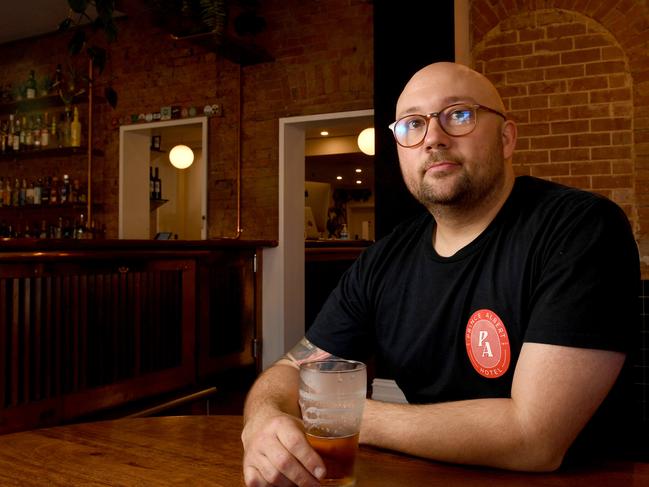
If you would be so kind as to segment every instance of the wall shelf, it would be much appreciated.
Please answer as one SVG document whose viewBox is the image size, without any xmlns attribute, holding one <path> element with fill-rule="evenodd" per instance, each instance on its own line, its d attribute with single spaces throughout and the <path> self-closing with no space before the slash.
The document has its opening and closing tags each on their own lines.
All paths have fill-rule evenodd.
<svg viewBox="0 0 649 487">
<path fill-rule="evenodd" d="M 27 159 L 37 159 L 57 157 L 86 156 L 88 151 L 88 147 L 83 146 L 79 147 L 61 147 L 33 150 L 26 150 L 15 152 L 0 154 L 0 161 L 11 161 Z M 97 149 L 93 149 L 92 152 L 94 156 L 103 156 L 103 151 Z"/>
</svg>

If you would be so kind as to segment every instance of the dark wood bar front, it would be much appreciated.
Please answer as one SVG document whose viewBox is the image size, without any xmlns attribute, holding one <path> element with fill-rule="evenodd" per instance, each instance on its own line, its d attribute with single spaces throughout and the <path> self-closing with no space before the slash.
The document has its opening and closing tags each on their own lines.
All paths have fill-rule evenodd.
<svg viewBox="0 0 649 487">
<path fill-rule="evenodd" d="M 79 417 L 164 393 L 207 385 L 214 374 L 232 368 L 258 365 L 260 328 L 259 309 L 261 269 L 261 250 L 274 242 L 210 241 L 65 241 L 8 240 L 0 243 L 0 363 L 0 434 L 72 421 Z"/>
</svg>

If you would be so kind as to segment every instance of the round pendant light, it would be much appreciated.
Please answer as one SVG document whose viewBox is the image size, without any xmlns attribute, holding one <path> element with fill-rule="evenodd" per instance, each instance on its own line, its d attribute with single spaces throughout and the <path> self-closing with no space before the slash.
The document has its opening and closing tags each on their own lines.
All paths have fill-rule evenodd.
<svg viewBox="0 0 649 487">
<path fill-rule="evenodd" d="M 193 162 L 194 158 L 194 154 L 191 148 L 185 145 L 180 144 L 173 147 L 169 153 L 169 160 L 173 166 L 179 169 L 185 169 L 189 167 Z"/>
<path fill-rule="evenodd" d="M 375 155 L 374 127 L 369 127 L 360 132 L 357 141 L 359 147 L 362 152 L 368 155 Z"/>
</svg>

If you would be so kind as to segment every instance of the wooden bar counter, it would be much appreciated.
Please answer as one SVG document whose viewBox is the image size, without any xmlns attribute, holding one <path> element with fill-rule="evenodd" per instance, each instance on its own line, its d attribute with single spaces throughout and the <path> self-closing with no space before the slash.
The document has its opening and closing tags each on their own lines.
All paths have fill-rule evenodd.
<svg viewBox="0 0 649 487">
<path fill-rule="evenodd" d="M 0 245 L 0 357 L 0 434 L 30 428 L 60 424 L 91 413 L 160 394 L 201 385 L 213 374 L 233 367 L 258 366 L 260 326 L 259 308 L 262 250 L 276 242 L 228 240 L 190 241 L 78 240 L 1 240 Z"/>
<path fill-rule="evenodd" d="M 241 416 L 173 416 L 85 423 L 0 436 L 0 485 L 41 486 L 77 486 L 100 485 L 127 486 L 161 486 L 172 485 L 234 487 L 243 485 L 242 475 Z M 629 461 L 601 462 L 585 467 L 562 470 L 547 474 L 530 474 L 444 464 L 381 450 L 361 446 L 356 465 L 357 487 L 464 487 L 487 486 L 512 487 L 639 487 L 649 485 L 649 464 Z"/>
</svg>

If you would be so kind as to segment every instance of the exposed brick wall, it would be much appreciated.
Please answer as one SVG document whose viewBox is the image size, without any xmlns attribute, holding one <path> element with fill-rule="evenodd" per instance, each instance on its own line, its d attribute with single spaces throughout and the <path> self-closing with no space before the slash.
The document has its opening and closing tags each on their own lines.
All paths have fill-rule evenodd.
<svg viewBox="0 0 649 487">
<path fill-rule="evenodd" d="M 647 261 L 642 264 L 643 277 L 649 277 L 649 138 L 649 51 L 645 48 L 649 33 L 649 10 L 642 0 L 546 0 L 542 2 L 531 0 L 473 0 L 471 7 L 472 47 L 475 67 L 493 80 L 502 93 L 510 114 L 519 123 L 520 137 L 514 161 L 517 173 L 530 174 L 603 194 L 617 202 L 625 211 L 631 220 L 642 257 Z"/>
<path fill-rule="evenodd" d="M 119 22 L 118 41 L 108 46 L 109 58 L 107 69 L 98 82 L 96 91 L 101 92 L 103 83 L 110 78 L 119 97 L 117 110 L 98 106 L 94 123 L 95 142 L 106 154 L 93 162 L 93 187 L 95 199 L 103 204 L 96 217 L 106 224 L 108 237 L 117 237 L 118 196 L 119 124 L 134 114 L 153 112 L 166 105 L 196 106 L 200 109 L 206 104 L 221 103 L 224 116 L 210 119 L 208 202 L 208 238 L 234 236 L 236 228 L 236 172 L 239 153 L 242 161 L 242 239 L 278 239 L 278 119 L 282 117 L 372 108 L 373 104 L 373 77 L 372 4 L 365 0 L 264 0 L 259 13 L 266 20 L 267 28 L 257 41 L 276 59 L 272 62 L 242 67 L 203 47 L 172 39 L 143 17 L 131 17 Z M 23 81 L 31 68 L 40 74 L 53 72 L 56 62 L 67 63 L 67 37 L 59 34 L 0 46 L 0 83 Z"/>
</svg>

